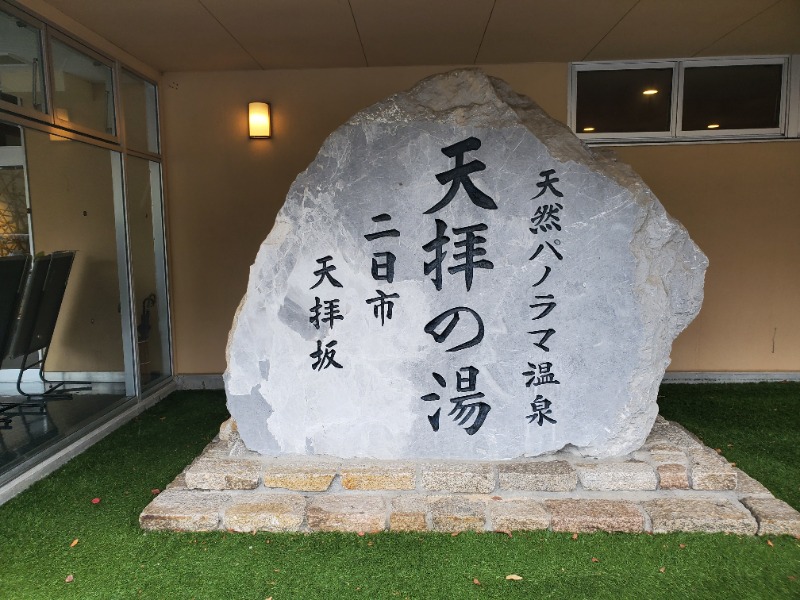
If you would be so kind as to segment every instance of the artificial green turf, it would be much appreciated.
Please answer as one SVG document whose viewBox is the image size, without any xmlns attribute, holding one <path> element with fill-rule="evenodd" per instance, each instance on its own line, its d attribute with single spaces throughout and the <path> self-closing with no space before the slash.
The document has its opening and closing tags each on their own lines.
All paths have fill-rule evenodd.
<svg viewBox="0 0 800 600">
<path fill-rule="evenodd" d="M 800 510 L 800 383 L 754 383 L 750 384 L 730 384 L 662 385 L 659 394 L 659 411 L 665 418 L 679 422 L 697 436 L 708 446 L 719 450 L 730 461 L 766 486 L 774 495 Z"/>
<path fill-rule="evenodd" d="M 249 599 L 382 598 L 800 598 L 800 541 L 787 536 L 766 538 L 693 534 L 648 535 L 598 534 L 573 536 L 548 532 L 501 534 L 324 534 L 182 534 L 140 531 L 136 519 L 156 488 L 163 488 L 209 441 L 226 415 L 221 392 L 178 392 L 0 508 L 0 598 L 46 600 L 62 598 Z M 751 443 L 752 432 L 770 436 L 775 410 L 783 419 L 800 386 L 765 388 L 766 399 L 750 417 L 752 427 L 730 432 L 732 417 L 748 412 L 760 387 L 664 386 L 660 402 L 669 416 L 706 437 L 720 435 L 737 449 Z M 773 474 L 778 480 L 786 468 L 786 457 L 768 461 L 777 441 L 756 447 L 752 475 L 763 481 Z M 691 403 L 719 395 L 717 413 L 710 400 L 702 410 Z M 523 577 L 519 582 L 504 579 L 510 573 Z M 695 420 L 708 429 L 694 427 Z"/>
</svg>

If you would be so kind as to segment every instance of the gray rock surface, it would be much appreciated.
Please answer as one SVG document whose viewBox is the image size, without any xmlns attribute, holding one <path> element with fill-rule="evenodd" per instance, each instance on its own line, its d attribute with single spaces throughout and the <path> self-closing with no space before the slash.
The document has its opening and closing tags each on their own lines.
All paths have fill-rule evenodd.
<svg viewBox="0 0 800 600">
<path fill-rule="evenodd" d="M 320 454 L 340 457 L 502 459 L 548 454 L 567 447 L 587 457 L 620 456 L 641 447 L 657 415 L 656 395 L 675 336 L 693 319 L 701 306 L 706 258 L 635 173 L 608 154 L 590 151 L 567 129 L 505 83 L 475 70 L 459 70 L 430 78 L 355 115 L 326 140 L 314 162 L 294 182 L 272 230 L 259 251 L 229 338 L 225 379 L 229 408 L 246 447 L 267 455 Z M 394 294 L 391 317 L 375 298 Z M 370 238 L 364 236 L 393 230 L 400 235 Z"/>
</svg>

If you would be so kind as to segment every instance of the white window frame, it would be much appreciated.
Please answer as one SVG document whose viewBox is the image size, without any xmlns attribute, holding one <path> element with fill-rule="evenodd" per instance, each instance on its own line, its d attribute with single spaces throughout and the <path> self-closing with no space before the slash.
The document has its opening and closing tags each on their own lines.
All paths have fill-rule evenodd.
<svg viewBox="0 0 800 600">
<path fill-rule="evenodd" d="M 579 62 L 570 64 L 570 71 L 568 95 L 568 125 L 579 138 L 591 144 L 677 143 L 719 141 L 744 141 L 800 138 L 800 55 L 790 56 L 775 56 L 707 58 L 629 61 Z M 760 64 L 781 64 L 783 68 L 783 80 L 781 84 L 781 105 L 779 115 L 779 127 L 766 129 L 738 129 L 696 130 L 684 131 L 682 127 L 684 80 L 685 69 L 693 67 L 712 67 L 756 65 Z M 673 68 L 673 78 L 670 115 L 671 125 L 670 132 L 618 132 L 585 133 L 576 131 L 577 90 L 577 74 L 583 71 L 649 69 L 655 68 Z"/>
</svg>

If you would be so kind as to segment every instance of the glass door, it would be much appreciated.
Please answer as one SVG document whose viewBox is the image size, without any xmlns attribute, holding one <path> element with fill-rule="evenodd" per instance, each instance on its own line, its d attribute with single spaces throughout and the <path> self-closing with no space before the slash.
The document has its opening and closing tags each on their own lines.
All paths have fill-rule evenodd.
<svg viewBox="0 0 800 600">
<path fill-rule="evenodd" d="M 141 390 L 146 390 L 171 376 L 170 343 L 166 281 L 166 271 L 161 184 L 161 165 L 157 162 L 129 155 L 126 162 L 126 204 L 136 332 L 138 368 Z"/>
</svg>

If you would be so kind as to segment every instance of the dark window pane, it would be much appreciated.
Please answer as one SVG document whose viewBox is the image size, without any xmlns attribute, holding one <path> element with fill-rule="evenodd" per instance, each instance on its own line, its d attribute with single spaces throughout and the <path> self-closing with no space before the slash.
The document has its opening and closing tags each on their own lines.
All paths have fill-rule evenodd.
<svg viewBox="0 0 800 600">
<path fill-rule="evenodd" d="M 578 71 L 577 79 L 576 129 L 578 133 L 670 132 L 670 109 L 672 86 L 672 68 L 662 68 L 660 69 L 641 69 Z"/>
<path fill-rule="evenodd" d="M 684 89 L 682 127 L 684 131 L 716 129 L 767 129 L 778 128 L 780 124 L 781 87 L 783 76 L 781 64 L 754 65 L 686 68 L 684 72 Z"/>
</svg>

